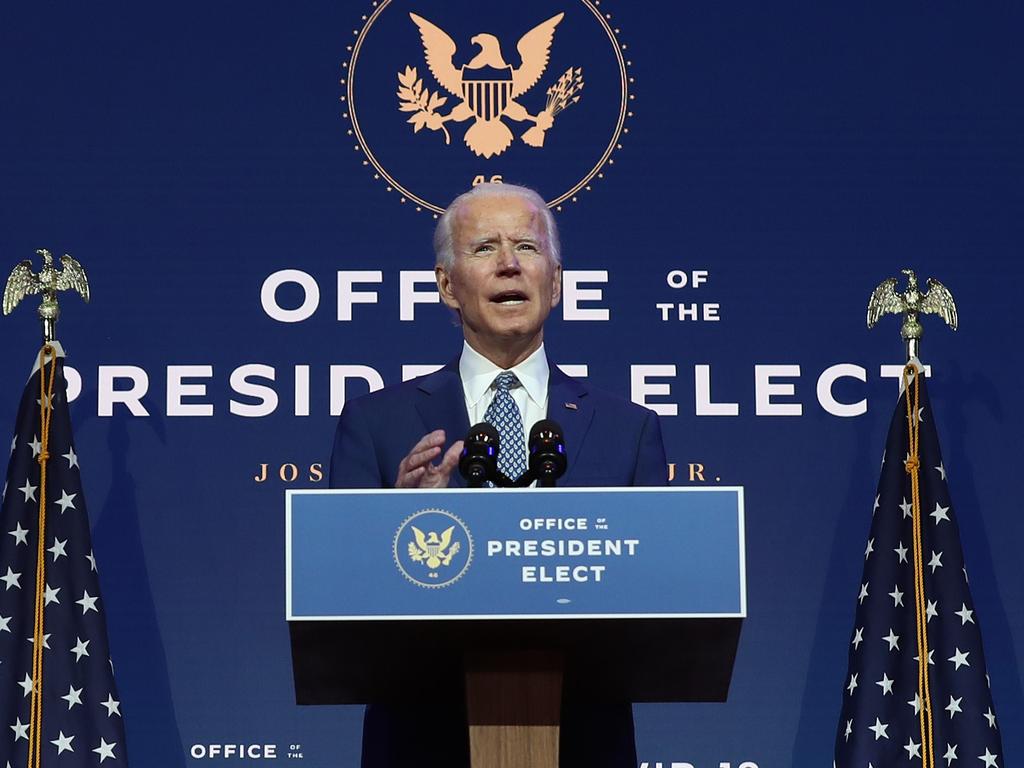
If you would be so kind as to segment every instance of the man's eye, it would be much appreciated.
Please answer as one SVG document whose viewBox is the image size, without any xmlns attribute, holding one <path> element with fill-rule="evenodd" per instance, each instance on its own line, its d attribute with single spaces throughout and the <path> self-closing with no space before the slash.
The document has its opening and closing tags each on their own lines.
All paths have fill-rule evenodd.
<svg viewBox="0 0 1024 768">
<path fill-rule="evenodd" d="M 488 244 L 484 244 L 477 247 L 474 251 L 474 253 L 485 253 L 489 252 L 493 249 L 492 245 Z"/>
<path fill-rule="evenodd" d="M 521 243 L 518 245 L 518 249 L 521 250 L 536 251 L 537 249 L 536 245 L 532 243 Z"/>
</svg>

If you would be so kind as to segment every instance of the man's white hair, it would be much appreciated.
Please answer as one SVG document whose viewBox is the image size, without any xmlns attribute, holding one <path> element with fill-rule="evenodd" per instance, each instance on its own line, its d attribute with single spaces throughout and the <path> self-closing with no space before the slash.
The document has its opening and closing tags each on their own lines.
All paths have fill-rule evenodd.
<svg viewBox="0 0 1024 768">
<path fill-rule="evenodd" d="M 484 197 L 519 197 L 533 204 L 538 210 L 544 223 L 547 245 L 546 252 L 555 264 L 561 264 L 560 244 L 558 232 L 554 218 L 542 197 L 535 191 L 527 187 L 512 184 L 494 183 L 482 183 L 455 198 L 440 217 L 436 226 L 433 239 L 433 246 L 437 265 L 449 271 L 454 263 L 453 232 L 455 218 L 458 211 L 464 204 L 471 200 Z"/>
</svg>

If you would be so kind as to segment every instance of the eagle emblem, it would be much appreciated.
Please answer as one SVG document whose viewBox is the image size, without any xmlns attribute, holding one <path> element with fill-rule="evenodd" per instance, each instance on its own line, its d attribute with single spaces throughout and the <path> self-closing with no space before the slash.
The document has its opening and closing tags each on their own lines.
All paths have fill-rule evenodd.
<svg viewBox="0 0 1024 768">
<path fill-rule="evenodd" d="M 415 562 L 424 563 L 431 570 L 435 569 L 442 565 L 449 566 L 453 558 L 460 550 L 460 542 L 451 542 L 454 526 L 447 527 L 440 535 L 433 531 L 426 534 L 415 526 L 410 526 L 413 532 L 415 541 L 408 542 L 408 552 L 410 559 Z"/>
<path fill-rule="evenodd" d="M 33 272 L 31 261 L 26 259 L 16 265 L 8 278 L 3 295 L 2 310 L 5 316 L 11 313 L 21 300 L 30 294 L 42 294 L 42 301 L 38 313 L 44 324 L 44 335 L 47 341 L 54 340 L 55 324 L 59 313 L 57 295 L 60 291 L 73 290 L 78 292 L 85 302 L 89 302 L 90 294 L 88 279 L 82 265 L 67 253 L 61 257 L 61 270 L 55 269 L 52 255 L 47 249 L 39 249 L 35 252 L 43 258 L 43 269 L 37 274 Z"/>
<path fill-rule="evenodd" d="M 902 273 L 907 276 L 907 289 L 902 293 L 896 292 L 897 278 L 890 278 L 882 282 L 874 290 L 867 306 L 867 326 L 872 329 L 881 317 L 888 314 L 904 314 L 904 319 L 901 329 L 901 336 L 908 346 L 908 357 L 918 357 L 918 346 L 923 334 L 923 328 L 918 318 L 918 314 L 938 314 L 955 332 L 958 324 L 957 308 L 950 292 L 942 283 L 932 277 L 927 280 L 928 291 L 923 293 L 919 289 L 917 278 L 913 270 L 903 268 Z"/>
<path fill-rule="evenodd" d="M 516 48 L 522 63 L 516 68 L 506 62 L 498 38 L 491 34 L 479 33 L 469 40 L 480 50 L 465 66 L 456 67 L 453 60 L 457 49 L 455 41 L 439 27 L 414 12 L 410 17 L 419 29 L 427 67 L 439 85 L 460 101 L 444 116 L 437 111 L 447 103 L 449 97 L 426 89 L 415 67 L 408 66 L 398 74 L 399 86 L 397 93 L 400 111 L 413 113 L 407 120 L 418 133 L 423 127 L 444 133 L 446 145 L 451 142 L 446 123 L 473 120 L 463 137 L 465 144 L 477 155 L 486 158 L 499 155 L 512 145 L 513 133 L 503 119 L 534 124 L 519 137 L 529 146 L 542 147 L 547 129 L 552 127 L 555 115 L 579 100 L 584 83 L 581 68 L 570 68 L 548 89 L 546 106 L 534 116 L 516 100 L 535 86 L 547 68 L 555 30 L 565 14 L 560 13 L 539 24 L 520 38 Z"/>
</svg>

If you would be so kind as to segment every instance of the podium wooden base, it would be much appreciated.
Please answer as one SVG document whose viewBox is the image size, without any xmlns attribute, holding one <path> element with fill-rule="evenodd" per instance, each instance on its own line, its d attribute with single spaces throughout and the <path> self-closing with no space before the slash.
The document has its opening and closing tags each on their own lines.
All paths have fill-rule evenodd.
<svg viewBox="0 0 1024 768">
<path fill-rule="evenodd" d="M 467 711 L 469 730 L 471 768 L 558 768 L 560 719 L 564 662 L 560 652 L 524 652 L 476 653 L 465 659 Z"/>
</svg>

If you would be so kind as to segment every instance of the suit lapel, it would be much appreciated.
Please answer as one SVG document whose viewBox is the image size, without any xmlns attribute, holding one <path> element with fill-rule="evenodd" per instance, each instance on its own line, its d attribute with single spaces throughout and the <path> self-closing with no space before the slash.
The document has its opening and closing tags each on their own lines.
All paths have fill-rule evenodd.
<svg viewBox="0 0 1024 768">
<path fill-rule="evenodd" d="M 416 405 L 427 432 L 444 428 L 446 435 L 446 448 L 456 441 L 463 439 L 469 430 L 466 402 L 456 359 L 437 372 L 424 377 L 418 387 Z M 465 482 L 457 468 L 451 475 L 450 487 L 465 487 Z"/>
<path fill-rule="evenodd" d="M 559 485 L 569 485 L 587 433 L 593 417 L 593 408 L 587 394 L 587 389 L 580 381 L 568 377 L 549 360 L 549 387 L 547 417 L 560 425 L 563 431 L 568 462 L 566 474 L 559 480 Z"/>
</svg>

